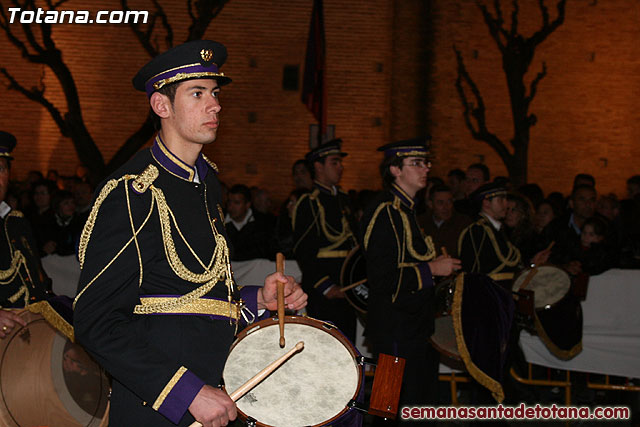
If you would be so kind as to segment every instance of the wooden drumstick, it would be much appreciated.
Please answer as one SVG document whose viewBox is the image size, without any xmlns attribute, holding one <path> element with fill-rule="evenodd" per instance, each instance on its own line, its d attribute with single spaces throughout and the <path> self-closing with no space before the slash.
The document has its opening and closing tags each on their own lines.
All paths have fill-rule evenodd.
<svg viewBox="0 0 640 427">
<path fill-rule="evenodd" d="M 285 305 L 284 300 L 284 289 L 285 283 L 278 281 L 277 286 L 277 306 L 279 329 L 280 333 L 279 344 L 280 348 L 284 348 L 285 344 L 284 329 Z M 279 252 L 276 256 L 276 272 L 284 273 L 284 255 Z"/>
<path fill-rule="evenodd" d="M 449 256 L 449 255 L 445 246 L 442 246 L 441 249 L 442 255 L 448 258 Z"/>
<path fill-rule="evenodd" d="M 358 286 L 367 282 L 369 280 L 365 278 L 365 279 L 360 280 L 349 285 L 339 289 L 340 292 L 345 292 Z"/>
<path fill-rule="evenodd" d="M 304 342 L 300 341 L 293 348 L 276 360 L 259 372 L 228 396 L 235 402 L 256 386 L 294 354 L 300 351 L 304 348 Z M 202 424 L 196 421 L 189 426 L 192 427 L 202 427 Z"/>
</svg>

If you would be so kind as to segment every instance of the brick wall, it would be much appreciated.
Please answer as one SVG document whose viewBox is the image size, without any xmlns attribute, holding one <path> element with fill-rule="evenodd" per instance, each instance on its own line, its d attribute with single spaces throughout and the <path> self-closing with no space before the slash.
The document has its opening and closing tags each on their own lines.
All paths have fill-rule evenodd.
<svg viewBox="0 0 640 427">
<path fill-rule="evenodd" d="M 345 1 L 325 0 L 329 104 L 328 116 L 351 155 L 345 159 L 344 188 L 375 188 L 379 181 L 375 148 L 387 141 L 431 132 L 438 159 L 433 174 L 444 175 L 452 167 L 463 167 L 483 157 L 494 174 L 506 174 L 498 156 L 486 146 L 473 140 L 465 127 L 455 86 L 456 67 L 452 44 L 461 49 L 468 69 L 484 94 L 490 128 L 505 141 L 512 133 L 506 86 L 497 52 L 474 1 L 372 0 Z M 530 109 L 538 116 L 538 124 L 532 129 L 529 167 L 530 181 L 538 182 L 545 191 L 567 191 L 576 172 L 589 172 L 597 177 L 599 191 L 623 194 L 625 178 L 638 172 L 634 163 L 640 152 L 635 104 L 640 84 L 638 50 L 640 8 L 634 0 L 610 0 L 606 2 L 569 1 L 564 24 L 539 47 L 528 78 L 534 75 L 546 60 L 548 72 Z M 218 140 L 204 151 L 220 166 L 222 179 L 229 184 L 244 183 L 268 188 L 281 201 L 291 189 L 290 166 L 308 150 L 308 126 L 314 120 L 300 101 L 300 91 L 282 90 L 282 74 L 284 65 L 299 65 L 301 81 L 311 7 L 311 0 L 232 0 L 212 23 L 206 36 L 227 44 L 230 57 L 223 70 L 235 80 L 222 93 L 223 115 Z M 86 122 L 105 158 L 109 159 L 124 140 L 140 125 L 148 110 L 144 95 L 133 90 L 129 80 L 148 58 L 126 25 L 67 25 L 54 25 L 55 39 L 76 79 Z M 46 110 L 3 86 L 0 90 L 0 128 L 14 132 L 20 138 L 13 172 L 17 178 L 24 178 L 28 170 L 55 168 L 63 174 L 72 174 L 78 162 L 70 140 L 61 136 Z M 50 70 L 25 62 L 0 32 L 0 63 L 29 87 L 43 82 L 48 97 L 64 111 L 64 100 Z M 185 39 L 187 16 L 183 2 L 163 2 L 178 41 Z M 541 19 L 534 2 L 522 2 L 520 26 L 524 34 L 532 34 Z M 70 1 L 65 8 L 118 10 L 120 2 L 103 0 L 90 2 Z M 150 9 L 149 1 L 130 1 L 132 9 Z M 510 2 L 505 2 L 505 18 L 510 14 Z"/>
</svg>

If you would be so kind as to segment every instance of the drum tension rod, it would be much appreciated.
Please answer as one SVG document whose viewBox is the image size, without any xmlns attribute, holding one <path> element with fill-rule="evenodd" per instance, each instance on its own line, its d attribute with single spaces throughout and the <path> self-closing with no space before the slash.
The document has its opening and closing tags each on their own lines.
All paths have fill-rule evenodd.
<svg viewBox="0 0 640 427">
<path fill-rule="evenodd" d="M 356 357 L 356 360 L 359 365 L 365 365 L 377 366 L 377 362 L 375 359 L 366 357 L 364 356 L 360 356 Z"/>
<path fill-rule="evenodd" d="M 368 413 L 368 408 L 361 403 L 358 402 L 352 399 L 352 400 L 348 401 L 350 402 L 346 405 L 350 408 L 352 408 L 364 413 Z"/>
</svg>

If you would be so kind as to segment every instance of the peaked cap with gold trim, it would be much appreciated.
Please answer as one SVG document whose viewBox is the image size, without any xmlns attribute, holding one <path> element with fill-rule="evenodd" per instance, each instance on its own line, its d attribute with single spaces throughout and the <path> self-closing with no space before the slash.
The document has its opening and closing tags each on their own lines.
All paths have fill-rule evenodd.
<svg viewBox="0 0 640 427">
<path fill-rule="evenodd" d="M 383 152 L 385 158 L 394 157 L 427 157 L 430 152 L 429 146 L 431 141 L 430 135 L 425 137 L 398 141 L 387 144 L 380 147 L 376 150 Z"/>
<path fill-rule="evenodd" d="M 478 203 L 483 201 L 481 200 L 489 199 L 500 196 L 507 196 L 507 189 L 498 183 L 491 182 L 493 183 L 487 183 L 482 185 L 469 195 L 469 199 Z"/>
<path fill-rule="evenodd" d="M 136 75 L 133 79 L 135 89 L 146 92 L 149 98 L 156 91 L 169 84 L 195 79 L 215 79 L 221 87 L 232 81 L 219 70 L 227 59 L 227 51 L 224 45 L 215 41 L 205 40 L 195 40 L 172 48 L 156 57 L 146 64 Z"/>
<path fill-rule="evenodd" d="M 306 154 L 305 158 L 309 164 L 331 155 L 338 155 L 342 157 L 347 156 L 347 153 L 341 151 L 342 139 L 337 138 L 329 141 L 315 148 Z"/>
<path fill-rule="evenodd" d="M 11 160 L 14 158 L 11 156 L 11 153 L 15 147 L 17 142 L 15 136 L 7 132 L 0 131 L 0 156 Z"/>
</svg>

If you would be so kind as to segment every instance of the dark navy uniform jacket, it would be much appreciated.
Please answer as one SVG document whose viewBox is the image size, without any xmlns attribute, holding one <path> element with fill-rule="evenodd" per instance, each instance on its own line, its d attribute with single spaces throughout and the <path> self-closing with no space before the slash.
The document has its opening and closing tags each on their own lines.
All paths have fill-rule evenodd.
<svg viewBox="0 0 640 427">
<path fill-rule="evenodd" d="M 315 181 L 313 192 L 302 195 L 296 205 L 292 219 L 295 246 L 293 250 L 303 273 L 302 286 L 309 297 L 307 311 L 311 316 L 334 322 L 349 338 L 355 339 L 355 310 L 343 299 L 328 299 L 323 295 L 331 285 L 340 285 L 340 272 L 345 259 L 356 243 L 350 224 L 349 218 L 348 195 L 337 188 L 330 188 Z"/>
<path fill-rule="evenodd" d="M 174 156 L 158 138 L 151 149 L 143 150 L 116 172 L 98 189 L 92 210 L 81 237 L 79 254 L 82 270 L 74 307 L 75 337 L 113 377 L 110 420 L 113 425 L 149 426 L 170 425 L 188 425 L 195 419 L 186 411 L 203 384 L 218 386 L 227 356 L 236 331 L 236 324 L 228 318 L 231 309 L 227 299 L 239 300 L 240 293 L 228 281 L 229 265 L 224 220 L 220 206 L 221 192 L 214 164 L 200 154 L 194 169 Z M 197 292 L 195 302 L 172 308 L 149 296 L 163 297 L 169 300 Z M 198 313 L 198 304 L 216 299 L 227 308 L 216 314 Z M 158 301 L 162 307 L 155 314 L 136 314 L 141 302 Z M 257 288 L 244 288 L 242 294 L 255 314 Z"/>
<path fill-rule="evenodd" d="M 417 223 L 414 208 L 415 204 L 412 198 L 398 186 L 394 184 L 390 190 L 382 193 L 365 211 L 363 219 L 364 233 L 363 242 L 369 287 L 368 311 L 366 333 L 374 342 L 382 343 L 386 346 L 393 342 L 419 339 L 425 342 L 433 332 L 434 324 L 433 279 L 428 262 L 435 258 L 435 251 L 431 238 L 424 236 Z"/>
<path fill-rule="evenodd" d="M 23 307 L 31 303 L 44 299 L 47 291 L 50 286 L 50 281 L 42 269 L 36 243 L 29 223 L 20 211 L 12 210 L 0 216 L 0 308 Z M 0 202 L 7 210 L 8 206 L 4 202 Z"/>
<path fill-rule="evenodd" d="M 459 237 L 458 248 L 463 272 L 486 274 L 499 284 L 509 289 L 515 272 L 519 269 L 521 260 L 520 252 L 508 239 L 503 230 L 497 230 L 486 217 L 481 216 L 478 220 L 463 230 Z"/>
</svg>

